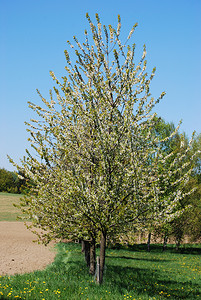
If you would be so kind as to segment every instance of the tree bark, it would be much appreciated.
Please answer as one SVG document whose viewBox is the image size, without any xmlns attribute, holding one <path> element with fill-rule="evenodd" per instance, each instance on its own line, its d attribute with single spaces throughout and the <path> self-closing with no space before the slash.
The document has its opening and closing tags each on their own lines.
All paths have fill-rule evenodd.
<svg viewBox="0 0 201 300">
<path fill-rule="evenodd" d="M 178 237 L 176 240 L 176 251 L 178 251 L 180 247 L 181 241 L 180 237 L 179 239 Z"/>
<path fill-rule="evenodd" d="M 85 260 L 88 267 L 90 266 L 90 242 L 88 241 L 84 241 L 84 248 Z"/>
<path fill-rule="evenodd" d="M 102 284 L 103 280 L 103 275 L 105 264 L 105 258 L 106 242 L 106 233 L 104 232 L 103 231 L 101 235 L 100 250 L 100 273 L 99 284 Z"/>
<path fill-rule="evenodd" d="M 167 248 L 167 242 L 168 238 L 167 234 L 165 234 L 163 244 L 163 250 L 164 252 Z"/>
<path fill-rule="evenodd" d="M 96 272 L 97 272 L 96 277 L 97 282 L 99 285 L 100 279 L 100 258 L 98 255 L 97 257 Z"/>
<path fill-rule="evenodd" d="M 95 243 L 96 245 L 95 239 L 91 239 L 93 240 L 90 243 L 90 262 L 89 273 L 92 275 L 96 274 L 95 273 L 95 268 L 96 252 L 96 247 Z"/>
<path fill-rule="evenodd" d="M 85 243 L 83 239 L 82 242 L 82 251 L 81 249 L 82 253 L 84 253 L 85 249 Z"/>
<path fill-rule="evenodd" d="M 147 247 L 147 251 L 150 252 L 150 245 L 151 237 L 151 233 L 149 233 L 148 236 Z"/>
</svg>

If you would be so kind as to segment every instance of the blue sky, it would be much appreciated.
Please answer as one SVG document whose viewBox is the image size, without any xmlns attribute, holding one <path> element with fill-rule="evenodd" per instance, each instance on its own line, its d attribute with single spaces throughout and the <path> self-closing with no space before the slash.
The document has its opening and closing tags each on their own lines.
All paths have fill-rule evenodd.
<svg viewBox="0 0 201 300">
<path fill-rule="evenodd" d="M 100 1 L 84 0 L 67 1 L 61 0 L 8 0 L 0 0 L 0 168 L 13 169 L 6 157 L 7 153 L 18 163 L 25 153 L 25 148 L 29 147 L 27 140 L 28 136 L 24 122 L 35 116 L 28 107 L 27 100 L 40 104 L 40 99 L 36 92 L 36 88 L 47 98 L 49 90 L 54 86 L 48 72 L 52 69 L 59 78 L 65 74 L 65 61 L 64 50 L 68 48 L 66 41 L 72 40 L 73 34 L 82 39 L 85 28 L 89 28 L 85 16 L 87 11 L 94 21 L 95 13 L 99 13 L 102 23 L 117 25 L 117 14 L 121 15 L 123 35 L 127 36 L 133 24 L 139 23 L 132 40 L 137 46 L 137 53 L 142 53 L 144 43 L 147 47 L 147 58 L 149 71 L 156 66 L 156 75 L 151 86 L 152 95 L 157 98 L 163 90 L 167 92 L 166 96 L 156 109 L 157 113 L 167 121 L 172 121 L 176 124 L 182 119 L 181 131 L 185 131 L 189 137 L 195 129 L 197 133 L 201 133 L 201 98 L 200 94 L 201 78 L 201 0 L 195 0 L 132 0 L 116 1 L 104 0 Z"/>
</svg>

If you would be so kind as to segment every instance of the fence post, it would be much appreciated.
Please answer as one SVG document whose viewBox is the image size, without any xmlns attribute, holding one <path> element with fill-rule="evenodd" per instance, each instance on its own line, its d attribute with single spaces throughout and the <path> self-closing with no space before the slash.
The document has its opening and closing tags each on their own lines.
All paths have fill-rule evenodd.
<svg viewBox="0 0 201 300">
<path fill-rule="evenodd" d="M 97 282 L 99 285 L 100 281 L 100 258 L 101 257 L 97 256 L 97 262 L 96 271 L 97 275 L 96 273 L 97 277 Z"/>
</svg>

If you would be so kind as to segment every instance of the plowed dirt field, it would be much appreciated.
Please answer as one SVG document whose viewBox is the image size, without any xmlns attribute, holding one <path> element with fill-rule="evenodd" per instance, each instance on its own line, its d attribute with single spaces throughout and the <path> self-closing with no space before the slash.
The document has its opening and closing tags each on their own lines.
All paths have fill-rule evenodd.
<svg viewBox="0 0 201 300">
<path fill-rule="evenodd" d="M 33 242 L 33 240 L 36 240 L 36 236 L 32 232 L 27 229 L 23 222 L 0 222 L 0 275 L 13 275 L 17 273 L 25 273 L 43 269 L 49 264 L 53 262 L 55 257 L 55 252 L 53 243 L 47 246 Z"/>
</svg>

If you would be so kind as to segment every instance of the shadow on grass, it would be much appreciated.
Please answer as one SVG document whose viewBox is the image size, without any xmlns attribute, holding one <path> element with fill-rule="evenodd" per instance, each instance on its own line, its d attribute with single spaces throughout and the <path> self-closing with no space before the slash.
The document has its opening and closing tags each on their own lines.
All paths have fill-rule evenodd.
<svg viewBox="0 0 201 300">
<path fill-rule="evenodd" d="M 201 246 L 200 249 L 198 245 L 197 247 L 188 246 L 185 245 L 178 250 L 179 251 L 173 250 L 176 252 L 178 252 L 182 254 L 190 254 L 201 255 Z"/>
<path fill-rule="evenodd" d="M 173 244 L 168 244 L 167 247 L 166 251 L 164 251 L 164 253 L 170 252 L 173 253 L 186 254 L 190 254 L 201 255 L 201 244 L 194 245 L 190 244 L 184 244 L 178 249 L 180 250 L 176 250 L 176 246 Z M 135 244 L 131 246 L 126 246 L 126 247 L 119 244 L 118 244 L 113 247 L 111 247 L 111 249 L 122 250 L 130 251 L 143 252 L 147 252 L 147 244 L 143 243 L 145 244 Z M 163 246 L 162 244 L 151 244 L 150 249 L 151 252 L 159 253 L 163 252 Z"/>
<path fill-rule="evenodd" d="M 106 274 L 105 283 L 108 279 L 112 280 L 112 285 L 118 289 L 120 294 L 122 294 L 127 290 L 132 293 L 136 293 L 141 296 L 143 293 L 144 296 L 155 297 L 159 296 L 171 299 L 198 299 L 199 291 L 200 286 L 191 282 L 186 282 L 184 283 L 173 280 L 169 280 L 165 278 L 164 273 L 157 271 L 153 272 L 147 269 L 139 269 L 132 267 L 114 266 L 108 265 Z"/>
<path fill-rule="evenodd" d="M 167 262 L 171 260 L 163 259 L 164 260 L 158 259 L 154 259 L 150 257 L 150 259 L 146 258 L 140 258 L 128 256 L 120 255 L 111 256 L 110 254 L 110 256 L 106 255 L 106 258 L 112 258 L 123 259 L 137 261 L 141 261 L 154 262 L 158 262 L 162 263 L 163 262 Z"/>
</svg>

